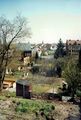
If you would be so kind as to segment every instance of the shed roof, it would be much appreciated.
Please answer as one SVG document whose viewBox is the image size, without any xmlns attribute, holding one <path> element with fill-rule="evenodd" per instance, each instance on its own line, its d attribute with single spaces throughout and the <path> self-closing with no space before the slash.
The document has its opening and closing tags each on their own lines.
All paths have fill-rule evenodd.
<svg viewBox="0 0 81 120">
<path fill-rule="evenodd" d="M 21 85 L 29 85 L 31 84 L 27 81 L 29 80 L 25 80 L 22 79 L 18 80 L 15 82 Z"/>
</svg>

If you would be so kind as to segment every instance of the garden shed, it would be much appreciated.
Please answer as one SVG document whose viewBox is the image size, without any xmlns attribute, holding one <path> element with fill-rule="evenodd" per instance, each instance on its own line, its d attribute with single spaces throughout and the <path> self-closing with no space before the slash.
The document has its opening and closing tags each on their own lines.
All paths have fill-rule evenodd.
<svg viewBox="0 0 81 120">
<path fill-rule="evenodd" d="M 31 84 L 26 80 L 24 80 L 20 79 L 22 80 L 17 80 L 16 83 L 16 96 L 20 96 L 24 98 L 31 99 Z"/>
</svg>

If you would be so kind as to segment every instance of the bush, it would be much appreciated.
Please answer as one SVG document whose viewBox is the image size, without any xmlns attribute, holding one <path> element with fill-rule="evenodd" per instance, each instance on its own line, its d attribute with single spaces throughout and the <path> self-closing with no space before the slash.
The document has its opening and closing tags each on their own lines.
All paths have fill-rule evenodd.
<svg viewBox="0 0 81 120">
<path fill-rule="evenodd" d="M 15 112 L 27 112 L 27 107 L 23 104 L 21 104 L 17 106 L 15 110 L 17 111 Z"/>
<path fill-rule="evenodd" d="M 4 96 L 0 96 L 0 100 L 1 100 L 5 101 L 6 99 L 6 97 Z"/>
<path fill-rule="evenodd" d="M 5 92 L 1 92 L 0 95 L 1 96 L 3 96 L 4 98 L 4 96 L 9 98 L 10 97 L 16 97 L 16 93 L 15 92 L 3 91 Z"/>
<path fill-rule="evenodd" d="M 19 100 L 16 104 L 16 106 L 15 111 L 18 112 L 32 112 L 36 113 L 41 114 L 42 111 L 44 114 L 45 115 L 47 115 L 55 109 L 54 105 L 50 103 L 48 103 L 44 101 L 39 101 L 25 100 Z"/>
<path fill-rule="evenodd" d="M 76 93 L 77 97 L 81 97 L 81 91 L 79 90 L 77 90 Z"/>
<path fill-rule="evenodd" d="M 64 72 L 64 76 L 66 81 L 68 85 L 68 89 L 69 93 L 71 93 L 72 98 L 74 99 L 74 97 L 77 91 L 78 90 L 81 83 L 81 73 L 78 68 L 77 65 L 77 63 L 73 60 L 71 61 L 69 61 Z"/>
<path fill-rule="evenodd" d="M 39 72 L 39 66 L 33 66 L 31 72 L 34 74 Z"/>
</svg>

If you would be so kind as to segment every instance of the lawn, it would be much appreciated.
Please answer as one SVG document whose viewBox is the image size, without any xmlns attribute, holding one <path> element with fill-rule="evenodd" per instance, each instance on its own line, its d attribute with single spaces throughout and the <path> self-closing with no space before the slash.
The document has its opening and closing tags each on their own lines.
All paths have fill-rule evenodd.
<svg viewBox="0 0 81 120">
<path fill-rule="evenodd" d="M 32 92 L 35 93 L 45 93 L 49 90 L 53 88 L 57 89 L 61 86 L 62 82 L 62 77 L 61 79 L 59 78 L 51 77 L 47 77 L 36 74 L 32 75 L 30 72 L 27 78 L 26 78 L 31 85 L 32 87 Z M 9 76 L 6 76 L 5 80 L 10 80 L 15 81 L 21 78 L 18 78 L 22 75 L 21 74 L 20 72 L 17 72 L 15 76 L 10 75 L 11 76 L 7 75 Z"/>
<path fill-rule="evenodd" d="M 51 90 L 51 85 L 47 84 L 37 84 L 35 85 L 36 84 L 32 85 L 32 92 L 35 93 L 46 93 L 50 88 Z"/>
</svg>

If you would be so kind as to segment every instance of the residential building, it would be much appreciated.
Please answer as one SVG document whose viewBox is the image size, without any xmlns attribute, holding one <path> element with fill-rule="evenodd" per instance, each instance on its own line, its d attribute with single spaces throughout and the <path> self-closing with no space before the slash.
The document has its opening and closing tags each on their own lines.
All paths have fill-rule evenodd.
<svg viewBox="0 0 81 120">
<path fill-rule="evenodd" d="M 26 62 L 27 60 L 28 59 L 29 62 L 30 57 L 31 59 L 32 53 L 31 45 L 28 41 L 28 43 L 18 43 L 17 48 L 17 49 L 21 51 L 21 58 L 23 61 L 25 57 L 26 58 L 28 58 L 26 59 L 25 60 Z"/>
<path fill-rule="evenodd" d="M 66 48 L 67 54 L 72 55 L 77 55 L 78 54 L 80 49 L 81 49 L 81 40 L 67 40 L 66 43 Z"/>
</svg>

